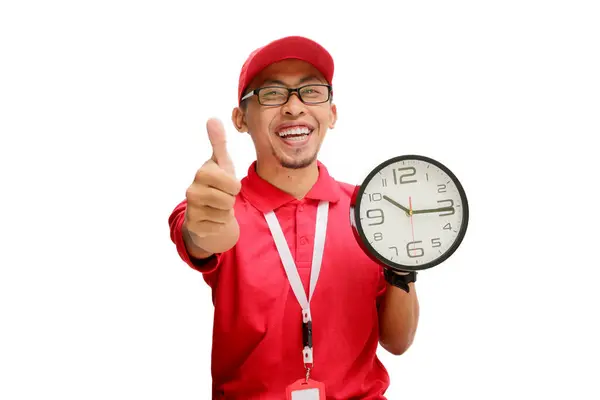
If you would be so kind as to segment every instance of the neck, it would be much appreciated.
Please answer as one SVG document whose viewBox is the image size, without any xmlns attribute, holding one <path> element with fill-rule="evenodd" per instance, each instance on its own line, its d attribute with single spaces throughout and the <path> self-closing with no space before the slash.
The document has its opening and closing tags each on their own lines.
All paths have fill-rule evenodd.
<svg viewBox="0 0 600 400">
<path fill-rule="evenodd" d="M 286 168 L 279 165 L 272 165 L 261 163 L 257 161 L 256 168 L 257 173 L 260 177 L 274 186 L 298 199 L 302 199 L 310 190 L 317 181 L 319 176 L 317 161 L 315 161 L 305 168 L 295 169 Z"/>
</svg>

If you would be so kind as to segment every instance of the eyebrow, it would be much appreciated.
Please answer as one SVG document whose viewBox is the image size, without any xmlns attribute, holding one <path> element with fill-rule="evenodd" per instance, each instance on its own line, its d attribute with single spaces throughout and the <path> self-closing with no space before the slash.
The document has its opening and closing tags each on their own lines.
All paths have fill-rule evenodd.
<svg viewBox="0 0 600 400">
<path fill-rule="evenodd" d="M 314 75 L 310 75 L 303 78 L 297 83 L 300 84 L 310 81 L 314 81 L 315 80 L 321 83 L 323 83 L 321 79 Z M 268 84 L 276 84 L 284 86 L 287 86 L 286 83 L 280 80 L 272 79 L 268 79 L 263 82 L 263 85 Z"/>
</svg>

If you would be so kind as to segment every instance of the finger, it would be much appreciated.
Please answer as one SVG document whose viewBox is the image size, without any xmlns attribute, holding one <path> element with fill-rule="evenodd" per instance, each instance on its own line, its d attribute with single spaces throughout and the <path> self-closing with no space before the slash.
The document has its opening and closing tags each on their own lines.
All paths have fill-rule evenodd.
<svg viewBox="0 0 600 400">
<path fill-rule="evenodd" d="M 218 223 L 210 221 L 202 221 L 200 222 L 192 223 L 193 230 L 196 236 L 201 237 L 205 237 L 215 235 L 221 233 L 224 228 L 225 230 L 226 224 Z"/>
<path fill-rule="evenodd" d="M 231 195 L 237 195 L 241 189 L 241 182 L 234 176 L 226 172 L 221 168 L 210 161 L 197 171 L 195 178 L 195 182 L 221 190 Z"/>
<path fill-rule="evenodd" d="M 229 174 L 235 176 L 234 166 L 227 150 L 226 141 L 226 134 L 223 125 L 219 119 L 208 119 L 207 126 L 208 135 L 212 146 L 213 152 L 212 159 Z"/>
<path fill-rule="evenodd" d="M 205 206 L 198 211 L 197 216 L 192 215 L 191 218 L 196 218 L 197 222 L 203 221 L 207 221 L 224 224 L 230 221 L 234 214 L 233 209 L 227 210 L 223 210 L 215 208 L 209 206 Z"/>
<path fill-rule="evenodd" d="M 235 203 L 235 197 L 215 188 L 206 187 L 199 189 L 195 187 L 190 187 L 186 193 L 186 197 L 190 205 L 207 206 L 226 211 L 232 209 Z"/>
</svg>

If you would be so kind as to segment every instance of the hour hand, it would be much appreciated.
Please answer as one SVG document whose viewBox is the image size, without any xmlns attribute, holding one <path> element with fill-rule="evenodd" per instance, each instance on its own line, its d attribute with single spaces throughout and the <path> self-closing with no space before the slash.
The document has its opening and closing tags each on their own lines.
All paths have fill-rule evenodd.
<svg viewBox="0 0 600 400">
<path fill-rule="evenodd" d="M 399 208 L 406 212 L 407 216 L 411 214 L 411 211 L 397 202 L 390 198 L 386 195 L 383 195 L 383 199 L 387 200 L 389 202 Z"/>
<path fill-rule="evenodd" d="M 412 213 L 415 214 L 433 213 L 442 212 L 448 212 L 453 210 L 453 207 L 443 207 L 441 208 L 428 209 L 418 210 L 413 210 Z"/>
</svg>

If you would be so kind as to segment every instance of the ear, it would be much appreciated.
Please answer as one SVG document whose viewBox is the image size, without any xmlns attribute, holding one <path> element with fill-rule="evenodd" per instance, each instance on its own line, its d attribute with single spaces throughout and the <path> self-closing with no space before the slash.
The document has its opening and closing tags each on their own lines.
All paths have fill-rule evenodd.
<svg viewBox="0 0 600 400">
<path fill-rule="evenodd" d="M 335 104 L 332 104 L 330 108 L 330 120 L 329 129 L 334 129 L 335 125 L 335 124 L 337 121 L 337 108 Z"/>
<path fill-rule="evenodd" d="M 240 107 L 235 107 L 232 112 L 232 121 L 235 127 L 238 131 L 239 132 L 246 132 L 248 131 L 248 127 L 246 122 L 245 111 Z"/>
</svg>

